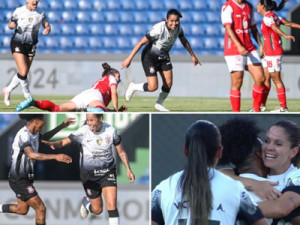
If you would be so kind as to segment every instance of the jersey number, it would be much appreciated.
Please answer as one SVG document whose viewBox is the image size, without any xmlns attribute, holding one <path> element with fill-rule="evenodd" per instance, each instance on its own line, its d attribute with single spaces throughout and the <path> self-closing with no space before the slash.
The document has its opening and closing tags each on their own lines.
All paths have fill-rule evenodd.
<svg viewBox="0 0 300 225">
<path fill-rule="evenodd" d="M 211 225 L 220 225 L 220 221 L 212 220 L 208 220 L 208 224 Z M 178 225 L 187 225 L 187 219 L 179 219 L 178 221 Z M 200 225 L 200 222 L 197 218 L 196 221 L 195 225 Z"/>
</svg>

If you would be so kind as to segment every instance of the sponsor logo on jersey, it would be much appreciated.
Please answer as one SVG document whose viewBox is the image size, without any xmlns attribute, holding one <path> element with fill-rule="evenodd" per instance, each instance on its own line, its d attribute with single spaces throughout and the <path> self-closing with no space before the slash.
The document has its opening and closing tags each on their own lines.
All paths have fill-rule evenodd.
<svg viewBox="0 0 300 225">
<path fill-rule="evenodd" d="M 110 136 L 106 136 L 105 138 L 106 144 L 110 144 L 111 142 L 111 137 Z"/>
<path fill-rule="evenodd" d="M 33 186 L 28 186 L 27 189 L 29 194 L 35 193 L 34 192 L 35 190 Z"/>
<path fill-rule="evenodd" d="M 217 211 L 220 210 L 223 212 L 225 212 L 225 211 L 222 206 L 222 204 L 221 204 L 217 207 Z"/>
<path fill-rule="evenodd" d="M 149 69 L 150 73 L 155 73 L 155 71 L 154 67 L 150 67 Z"/>
<path fill-rule="evenodd" d="M 97 144 L 100 145 L 101 145 L 103 141 L 102 138 L 100 138 L 96 140 Z"/>
<path fill-rule="evenodd" d="M 186 200 L 182 202 L 176 202 L 178 203 L 175 202 L 173 203 L 174 205 L 177 209 L 188 208 L 189 206 L 189 201 Z"/>
<path fill-rule="evenodd" d="M 20 48 L 18 47 L 16 47 L 15 50 L 15 52 L 20 52 Z"/>
<path fill-rule="evenodd" d="M 34 20 L 33 19 L 32 17 L 29 17 L 28 20 L 30 23 Z"/>
</svg>

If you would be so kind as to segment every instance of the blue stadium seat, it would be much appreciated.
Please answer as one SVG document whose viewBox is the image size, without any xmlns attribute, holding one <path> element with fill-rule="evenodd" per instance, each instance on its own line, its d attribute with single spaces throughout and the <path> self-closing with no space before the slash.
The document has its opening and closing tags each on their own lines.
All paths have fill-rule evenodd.
<svg viewBox="0 0 300 225">
<path fill-rule="evenodd" d="M 131 24 L 121 24 L 119 27 L 120 36 L 121 35 L 132 35 L 134 32 L 133 28 Z"/>
<path fill-rule="evenodd" d="M 165 17 L 164 13 L 156 11 L 149 11 L 148 16 L 148 20 L 152 23 L 157 23 L 162 21 Z"/>
<path fill-rule="evenodd" d="M 105 24 L 104 26 L 105 34 L 110 35 L 114 35 L 118 34 L 118 30 L 116 26 L 113 24 Z"/>
<path fill-rule="evenodd" d="M 70 37 L 66 37 L 64 36 L 59 39 L 60 47 L 62 50 L 69 49 L 74 47 L 73 38 Z"/>
<path fill-rule="evenodd" d="M 76 13 L 72 11 L 65 11 L 64 13 L 63 11 L 62 18 L 65 22 L 75 22 L 76 20 Z"/>
<path fill-rule="evenodd" d="M 51 11 L 46 14 L 49 22 L 50 24 L 54 22 L 58 22 L 61 21 L 62 17 L 60 12 L 58 11 Z"/>
<path fill-rule="evenodd" d="M 88 40 L 84 37 L 76 37 L 75 36 L 74 41 L 75 48 L 83 49 L 87 49 L 89 44 Z"/>
<path fill-rule="evenodd" d="M 190 27 L 188 23 L 181 23 L 181 26 L 184 32 L 185 36 L 189 36 L 191 32 Z"/>
<path fill-rule="evenodd" d="M 149 9 L 149 2 L 145 0 L 135 0 L 135 3 L 136 7 L 138 10 L 143 9 Z"/>
<path fill-rule="evenodd" d="M 50 0 L 48 1 L 50 9 L 54 10 L 55 8 L 55 10 L 59 9 L 63 9 L 64 7 L 63 2 L 60 0 Z"/>
<path fill-rule="evenodd" d="M 130 39 L 125 37 L 119 37 L 117 40 L 117 46 L 120 48 L 132 48 L 130 41 Z"/>
<path fill-rule="evenodd" d="M 91 1 L 83 0 L 79 0 L 78 5 L 79 9 L 82 10 L 87 10 L 92 8 L 92 2 Z"/>
<path fill-rule="evenodd" d="M 91 24 L 90 27 L 90 33 L 93 35 L 97 35 L 104 34 L 104 29 L 102 24 L 96 23 L 98 24 Z"/>
<path fill-rule="evenodd" d="M 134 13 L 135 22 L 141 23 L 140 22 L 146 23 L 147 21 L 148 23 L 148 18 L 147 13 L 142 11 L 139 11 Z"/>
<path fill-rule="evenodd" d="M 148 31 L 145 25 L 143 24 L 134 24 L 133 31 L 134 29 L 134 34 L 137 35 L 146 35 L 146 34 Z"/>
<path fill-rule="evenodd" d="M 94 22 L 101 22 L 105 20 L 104 14 L 101 12 L 92 12 L 91 15 L 91 21 Z"/>
<path fill-rule="evenodd" d="M 4 36 L 2 39 L 2 46 L 5 47 L 10 47 L 11 37 L 12 36 Z"/>
<path fill-rule="evenodd" d="M 0 9 L 6 9 L 7 8 L 6 3 L 6 1 L 0 1 Z"/>
<path fill-rule="evenodd" d="M 119 14 L 114 11 L 109 11 L 105 13 L 105 17 L 107 22 L 118 22 L 119 20 Z"/>
<path fill-rule="evenodd" d="M 120 14 L 120 21 L 122 22 L 129 23 L 127 22 L 131 23 L 134 22 L 135 18 L 134 19 L 134 14 L 131 12 L 122 12 L 118 13 Z"/>
<path fill-rule="evenodd" d="M 91 21 L 90 14 L 89 12 L 85 11 L 79 11 L 77 14 L 77 21 L 82 23 L 89 22 Z"/>
<path fill-rule="evenodd" d="M 206 24 L 205 31 L 206 35 L 210 36 L 214 36 L 219 35 L 219 30 L 217 25 L 213 24 L 208 24 L 207 26 Z"/>
<path fill-rule="evenodd" d="M 210 10 L 216 10 L 214 11 L 218 10 L 221 10 L 221 8 L 223 4 L 221 0 L 209 0 L 208 2 L 208 6 Z"/>
<path fill-rule="evenodd" d="M 207 9 L 207 4 L 206 0 L 195 0 L 193 1 L 194 5 L 193 3 L 193 9 Z"/>
<path fill-rule="evenodd" d="M 61 34 L 61 28 L 60 24 L 54 23 L 52 24 L 51 25 L 51 35 L 56 35 Z M 40 31 L 42 32 L 43 31 L 43 27 L 41 27 Z"/>
<path fill-rule="evenodd" d="M 223 37 L 221 38 L 217 38 L 218 42 L 218 44 L 219 48 L 223 50 L 224 48 L 224 38 Z"/>
<path fill-rule="evenodd" d="M 108 49 L 115 48 L 117 47 L 117 43 L 115 38 L 111 37 L 103 37 L 103 47 L 108 48 Z"/>
<path fill-rule="evenodd" d="M 168 10 L 172 8 L 178 9 L 179 7 L 178 2 L 174 0 L 165 0 L 164 3 L 164 7 L 167 11 Z"/>
<path fill-rule="evenodd" d="M 204 39 L 205 48 L 208 49 L 217 49 L 219 47 L 219 43 L 217 39 L 212 37 L 208 37 Z"/>
<path fill-rule="evenodd" d="M 4 27 L 3 25 L 3 32 L 6 34 L 11 34 L 12 35 L 13 34 L 15 30 L 11 30 L 9 29 L 7 23 Z"/>
<path fill-rule="evenodd" d="M 40 47 L 41 48 L 46 48 L 46 44 L 45 39 L 46 36 L 39 36 L 37 47 L 39 52 Z"/>
<path fill-rule="evenodd" d="M 220 13 L 210 12 L 212 11 L 208 11 L 206 12 L 207 22 L 216 22 L 221 23 L 221 18 Z"/>
<path fill-rule="evenodd" d="M 222 24 L 219 24 L 218 27 L 218 31 L 219 35 L 220 35 L 224 36 L 225 32 L 225 29 Z"/>
<path fill-rule="evenodd" d="M 141 38 L 134 36 L 130 38 L 130 40 L 131 46 L 135 46 L 140 40 Z"/>
<path fill-rule="evenodd" d="M 205 13 L 196 11 L 197 12 L 192 12 L 193 22 L 198 22 L 196 23 L 202 22 L 206 22 L 206 17 Z"/>
<path fill-rule="evenodd" d="M 152 9 L 156 10 L 159 9 L 164 9 L 164 5 L 163 1 L 159 0 L 151 0 L 150 3 L 151 10 Z"/>
<path fill-rule="evenodd" d="M 190 26 L 191 34 L 194 35 L 198 36 L 199 35 L 204 35 L 205 33 L 205 29 L 203 25 L 202 24 L 198 24 L 198 23 L 196 24 L 191 24 Z"/>
<path fill-rule="evenodd" d="M 120 9 L 121 7 L 121 5 L 120 0 L 108 0 L 107 3 L 107 8 L 110 9 Z"/>
<path fill-rule="evenodd" d="M 75 26 L 74 24 L 61 24 L 61 30 L 63 35 L 72 35 L 76 33 Z"/>
<path fill-rule="evenodd" d="M 89 28 L 87 24 L 76 24 L 76 25 L 75 29 L 77 34 L 80 35 L 85 35 L 89 34 Z"/>
<path fill-rule="evenodd" d="M 45 40 L 47 48 L 52 49 L 57 49 L 59 47 L 59 43 L 58 38 L 51 36 L 53 37 L 48 36 L 43 38 L 45 38 Z"/>
<path fill-rule="evenodd" d="M 203 39 L 198 37 L 193 37 L 189 39 L 189 42 L 191 46 L 193 49 L 202 48 L 204 47 Z"/>
<path fill-rule="evenodd" d="M 192 14 L 188 11 L 186 12 L 182 12 L 182 16 L 181 21 L 184 22 L 192 22 L 193 20 Z"/>
<path fill-rule="evenodd" d="M 67 10 L 73 10 L 77 8 L 77 2 L 73 0 L 66 0 L 64 3 L 64 8 Z M 43 2 L 42 0 L 41 2 Z"/>
<path fill-rule="evenodd" d="M 5 19 L 7 22 L 8 24 L 8 22 L 11 18 L 13 13 L 13 11 L 8 10 L 10 11 L 3 11 L 5 18 Z"/>
<path fill-rule="evenodd" d="M 180 0 L 179 2 L 179 6 L 180 10 L 186 10 L 193 9 L 194 6 L 193 5 L 191 1 L 189 0 Z"/>
<path fill-rule="evenodd" d="M 91 49 L 92 47 L 92 50 L 99 49 L 97 48 L 101 48 L 103 47 L 102 43 L 102 39 L 99 37 L 91 37 L 89 40 L 89 45 Z"/>
<path fill-rule="evenodd" d="M 136 8 L 135 3 L 133 0 L 123 0 L 122 3 L 122 8 L 125 9 L 135 9 Z"/>
<path fill-rule="evenodd" d="M 39 2 L 38 7 L 38 8 L 43 9 L 41 10 L 49 9 L 48 1 L 47 0 L 43 0 Z M 22 0 L 20 1 L 24 2 Z"/>
<path fill-rule="evenodd" d="M 106 9 L 107 8 L 107 4 L 106 1 L 102 0 L 94 0 L 93 3 L 93 9 L 98 10 L 96 11 L 101 11 Z"/>
<path fill-rule="evenodd" d="M 7 5 L 5 6 L 9 9 L 12 9 L 13 10 L 17 8 L 18 7 L 22 6 L 22 4 L 21 5 L 19 1 L 20 0 L 9 0 L 8 2 L 7 0 Z M 26 2 L 22 3 L 24 4 L 26 4 Z M 1 1 L 6 1 L 4 0 L 3 0 Z"/>
</svg>

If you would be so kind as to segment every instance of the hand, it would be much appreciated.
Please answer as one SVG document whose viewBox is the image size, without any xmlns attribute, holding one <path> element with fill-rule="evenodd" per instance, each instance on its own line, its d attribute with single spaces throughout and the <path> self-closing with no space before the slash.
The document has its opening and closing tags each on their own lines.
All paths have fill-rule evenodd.
<svg viewBox="0 0 300 225">
<path fill-rule="evenodd" d="M 202 64 L 201 63 L 196 56 L 193 56 L 192 58 L 194 66 L 198 65 L 198 63 L 201 67 Z"/>
<path fill-rule="evenodd" d="M 121 70 L 122 70 L 126 67 L 127 68 L 130 66 L 131 62 L 131 60 L 127 58 L 122 62 L 122 66 Z"/>
<path fill-rule="evenodd" d="M 239 51 L 240 55 L 245 56 L 249 53 L 245 48 L 245 47 L 241 45 L 242 46 L 237 47 L 238 51 Z"/>
<path fill-rule="evenodd" d="M 295 42 L 295 37 L 290 35 L 286 35 L 285 38 L 290 40 L 294 40 L 292 41 Z"/>
<path fill-rule="evenodd" d="M 118 111 L 123 112 L 123 111 L 127 111 L 128 107 L 126 105 L 122 105 L 118 110 Z"/>
<path fill-rule="evenodd" d="M 56 161 L 61 162 L 68 163 L 66 164 L 72 163 L 72 158 L 70 156 L 63 154 L 57 154 L 56 157 Z"/>
<path fill-rule="evenodd" d="M 68 118 L 64 120 L 62 124 L 63 128 L 65 128 L 76 123 L 76 119 L 74 118 Z"/>
<path fill-rule="evenodd" d="M 53 150 L 55 150 L 55 146 L 54 146 L 53 142 L 49 142 L 45 140 L 41 140 L 41 142 L 47 145 Z"/>
<path fill-rule="evenodd" d="M 280 192 L 272 186 L 275 186 L 279 184 L 277 182 L 265 181 L 256 181 L 257 183 L 253 189 L 252 191 L 259 197 L 263 200 L 274 200 L 278 199 L 281 195 L 281 192 Z"/>
<path fill-rule="evenodd" d="M 127 175 L 130 181 L 130 183 L 134 183 L 135 179 L 135 176 L 130 169 L 128 170 L 127 171 Z"/>
<path fill-rule="evenodd" d="M 265 56 L 265 54 L 263 46 L 260 46 L 260 50 L 261 58 L 264 58 Z"/>
<path fill-rule="evenodd" d="M 42 33 L 44 35 L 48 35 L 50 32 L 50 28 L 45 28 Z"/>
<path fill-rule="evenodd" d="M 11 29 L 15 29 L 17 26 L 16 22 L 11 21 L 9 24 L 9 28 Z"/>
</svg>

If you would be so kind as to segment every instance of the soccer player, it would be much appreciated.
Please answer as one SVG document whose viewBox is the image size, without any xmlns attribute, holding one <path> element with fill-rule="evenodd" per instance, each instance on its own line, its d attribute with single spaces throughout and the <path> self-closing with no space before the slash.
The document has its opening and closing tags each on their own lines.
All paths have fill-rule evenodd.
<svg viewBox="0 0 300 225">
<path fill-rule="evenodd" d="M 125 96 L 126 100 L 130 101 L 134 92 L 136 91 L 147 92 L 152 92 L 158 89 L 157 71 L 161 75 L 163 84 L 154 108 L 159 111 L 170 111 L 162 105 L 171 90 L 173 78 L 172 64 L 170 59 L 169 52 L 173 46 L 178 36 L 184 48 L 185 47 L 192 57 L 193 63 L 196 67 L 197 64 L 201 65 L 200 61 L 196 57 L 189 43 L 185 37 L 180 23 L 181 13 L 175 9 L 170 9 L 168 12 L 165 20 L 154 25 L 143 38 L 139 41 L 130 54 L 122 63 L 122 69 L 129 67 L 133 58 L 143 45 L 147 44 L 142 53 L 142 65 L 147 78 L 147 82 L 136 84 L 132 82 L 129 83 Z"/>
<path fill-rule="evenodd" d="M 32 98 L 26 100 L 22 102 L 17 106 L 16 111 L 20 111 L 32 106 L 36 107 L 40 109 L 49 111 L 53 112 L 57 112 L 76 111 L 85 110 L 89 112 L 119 111 L 123 111 L 127 110 L 127 106 L 123 105 L 118 109 L 118 99 L 117 88 L 118 84 L 121 80 L 119 71 L 115 69 L 110 67 L 107 63 L 103 63 L 102 66 L 104 70 L 102 74 L 102 78 L 97 81 L 91 88 L 84 91 L 75 96 L 74 98 L 67 102 L 57 105 L 51 101 L 45 100 L 35 100 Z M 114 110 L 107 109 L 107 107 L 112 99 Z"/>
<path fill-rule="evenodd" d="M 254 204 L 241 183 L 233 180 L 215 169 L 216 164 L 222 155 L 221 137 L 218 128 L 210 122 L 206 121 L 197 121 L 188 128 L 185 141 L 184 152 L 187 158 L 187 162 L 184 170 L 176 173 L 161 182 L 152 192 L 152 204 L 151 208 L 152 214 L 152 225 L 161 225 L 165 224 L 172 225 L 193 225 L 197 224 L 206 225 L 213 224 L 234 225 L 239 212 L 248 224 L 255 224 L 257 225 L 268 224 L 264 218 L 259 208 Z"/>
<path fill-rule="evenodd" d="M 271 86 L 271 77 L 275 85 L 280 107 L 275 110 L 270 111 L 273 112 L 288 112 L 286 97 L 286 92 L 284 84 L 282 80 L 281 73 L 281 61 L 283 53 L 281 37 L 282 36 L 287 39 L 295 40 L 294 36 L 286 35 L 280 28 L 280 24 L 294 28 L 300 29 L 300 25 L 292 22 L 290 22 L 283 18 L 276 15 L 273 11 L 280 11 L 284 6 L 287 0 L 282 0 L 280 4 L 277 6 L 276 2 L 271 0 L 260 0 L 257 5 L 257 10 L 263 17 L 261 28 L 262 33 L 264 38 L 264 48 L 265 56 L 263 60 L 263 65 L 266 78 L 265 83 L 265 89 L 263 95 L 263 100 L 260 107 L 266 110 L 266 103 L 267 99 Z"/>
<path fill-rule="evenodd" d="M 263 54 L 263 48 L 253 15 L 253 8 L 248 1 L 241 0 L 228 0 L 223 6 L 221 15 L 222 23 L 225 28 L 224 53 L 225 58 L 231 77 L 231 82 L 230 99 L 232 111 L 239 112 L 240 110 L 241 91 L 240 91 L 243 81 L 245 66 L 254 79 L 254 85 L 252 90 L 253 102 L 253 107 L 251 111 L 259 112 L 264 88 L 264 83 L 265 79 L 261 62 L 260 57 L 250 38 L 250 31 L 258 44 L 259 44 L 261 53 Z"/>
<path fill-rule="evenodd" d="M 48 140 L 62 129 L 74 123 L 74 119 L 70 118 L 66 119 L 62 124 L 50 131 L 42 135 L 41 132 L 45 123 L 43 114 L 21 114 L 19 118 L 27 120 L 27 125 L 19 130 L 14 139 L 12 146 L 12 162 L 9 174 L 9 184 L 11 188 L 15 193 L 17 198 L 17 204 L 0 204 L 0 213 L 13 213 L 22 215 L 26 215 L 30 206 L 36 211 L 36 225 L 42 225 L 46 224 L 46 209 L 44 204 L 33 185 L 34 181 L 34 167 L 35 161 L 55 160 L 59 162 L 67 163 L 71 163 L 72 159 L 68 156 L 64 154 L 45 154 L 39 153 L 39 144 L 41 140 Z"/>
<path fill-rule="evenodd" d="M 10 106 L 10 94 L 20 83 L 22 88 L 25 99 L 28 99 L 32 97 L 32 95 L 29 89 L 29 85 L 27 76 L 31 66 L 34 57 L 36 52 L 36 46 L 38 42 L 38 36 L 41 23 L 44 26 L 43 35 L 47 35 L 50 34 L 51 30 L 50 24 L 47 21 L 45 13 L 37 8 L 39 0 L 26 0 L 27 4 L 23 6 L 16 9 L 13 13 L 8 25 L 9 29 L 15 29 L 15 32 L 11 40 L 11 51 L 15 60 L 18 69 L 18 73 L 14 75 L 10 83 L 7 87 L 3 88 L 4 101 L 5 105 Z"/>
<path fill-rule="evenodd" d="M 80 153 L 80 175 L 83 186 L 87 196 L 82 199 L 81 216 L 85 219 L 89 213 L 100 214 L 103 210 L 102 194 L 103 194 L 108 212 L 110 225 L 119 225 L 119 215 L 117 207 L 117 191 L 116 168 L 116 162 L 113 156 L 112 147 L 115 146 L 118 153 L 127 170 L 127 175 L 131 183 L 135 181 L 135 176 L 131 170 L 127 156 L 121 142 L 121 137 L 115 129 L 110 125 L 103 122 L 103 114 L 86 114 L 86 123 L 79 129 L 68 137 L 62 140 L 53 142 L 44 142 L 54 149 L 63 147 L 72 143 L 78 143 L 82 145 L 82 150 Z"/>
</svg>

